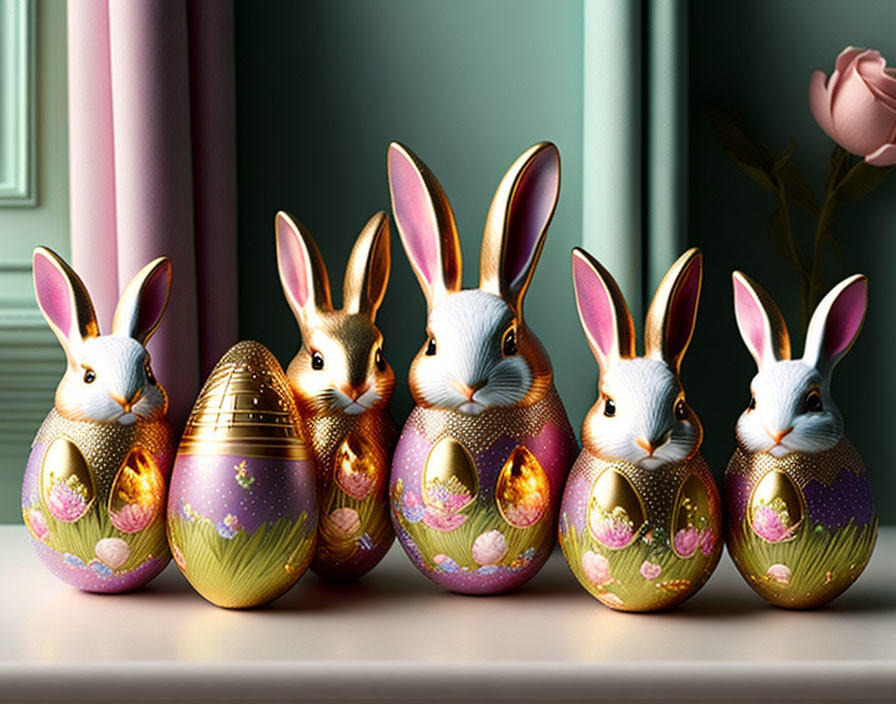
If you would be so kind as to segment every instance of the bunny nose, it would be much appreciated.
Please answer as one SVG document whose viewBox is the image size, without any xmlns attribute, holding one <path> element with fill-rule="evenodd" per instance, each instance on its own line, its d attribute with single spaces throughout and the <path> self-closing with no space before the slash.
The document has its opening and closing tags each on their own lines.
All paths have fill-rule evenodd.
<svg viewBox="0 0 896 704">
<path fill-rule="evenodd" d="M 794 430 L 792 426 L 782 431 L 773 431 L 766 428 L 766 431 L 776 445 L 781 443 L 782 439 Z"/>
<path fill-rule="evenodd" d="M 143 393 L 142 389 L 138 389 L 129 400 L 114 392 L 110 392 L 111 398 L 122 407 L 124 412 L 127 413 L 131 412 L 132 407 L 139 400 Z"/>
<path fill-rule="evenodd" d="M 370 385 L 369 382 L 364 382 L 358 385 L 345 385 L 341 388 L 344 394 L 353 401 L 355 401 L 363 395 L 368 390 Z"/>
<path fill-rule="evenodd" d="M 460 381 L 452 380 L 450 383 L 452 387 L 464 396 L 470 401 L 473 401 L 473 396 L 476 391 L 486 386 L 487 380 L 481 379 L 471 384 L 468 384 Z"/>
<path fill-rule="evenodd" d="M 640 436 L 635 439 L 635 443 L 649 455 L 647 456 L 652 456 L 656 450 L 665 445 L 669 437 L 668 433 L 661 437 L 649 440 L 644 436 Z"/>
</svg>

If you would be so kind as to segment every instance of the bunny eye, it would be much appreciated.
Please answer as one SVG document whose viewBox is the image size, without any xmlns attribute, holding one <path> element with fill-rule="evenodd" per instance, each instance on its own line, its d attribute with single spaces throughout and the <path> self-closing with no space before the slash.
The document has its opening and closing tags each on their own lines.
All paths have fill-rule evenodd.
<svg viewBox="0 0 896 704">
<path fill-rule="evenodd" d="M 679 399 L 676 403 L 674 407 L 674 416 L 677 421 L 682 421 L 686 419 L 688 415 L 688 409 L 686 404 L 683 399 Z"/>
<path fill-rule="evenodd" d="M 319 352 L 315 351 L 312 355 L 311 363 L 312 369 L 316 370 L 320 370 L 324 368 L 324 358 Z"/>
<path fill-rule="evenodd" d="M 430 336 L 427 345 L 425 353 L 428 356 L 434 356 L 436 353 L 436 343 L 434 337 Z"/>
<path fill-rule="evenodd" d="M 755 410 L 756 406 L 756 400 L 755 395 L 752 395 L 750 401 L 748 405 L 748 408 L 750 411 Z"/>
<path fill-rule="evenodd" d="M 88 368 L 85 371 L 83 378 L 84 383 L 89 384 L 94 382 L 96 378 L 96 373 L 92 369 Z"/>
<path fill-rule="evenodd" d="M 513 356 L 517 354 L 516 332 L 515 328 L 511 327 L 504 334 L 502 345 L 502 352 L 505 357 Z"/>
<path fill-rule="evenodd" d="M 375 355 L 374 361 L 377 368 L 380 372 L 385 371 L 386 365 L 383 353 L 382 348 L 378 348 Z"/>
<path fill-rule="evenodd" d="M 807 397 L 806 404 L 808 411 L 813 412 L 823 412 L 823 402 L 820 393 L 816 390 L 812 390 Z"/>
<path fill-rule="evenodd" d="M 608 396 L 605 400 L 604 415 L 608 417 L 613 417 L 616 413 L 616 407 L 615 402 L 610 398 Z"/>
</svg>

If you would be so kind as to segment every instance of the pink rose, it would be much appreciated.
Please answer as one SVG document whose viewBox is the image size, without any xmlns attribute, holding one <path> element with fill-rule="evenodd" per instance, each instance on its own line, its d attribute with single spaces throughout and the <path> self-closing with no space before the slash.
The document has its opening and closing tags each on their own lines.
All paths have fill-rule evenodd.
<svg viewBox="0 0 896 704">
<path fill-rule="evenodd" d="M 689 558 L 696 552 L 701 537 L 695 527 L 688 527 L 690 528 L 678 530 L 673 539 L 673 545 L 676 553 L 683 558 Z"/>
<path fill-rule="evenodd" d="M 835 70 L 828 79 L 823 71 L 816 71 L 812 76 L 809 89 L 810 107 L 817 122 L 830 137 L 849 152 L 864 157 L 867 163 L 876 166 L 888 166 L 896 163 L 896 70 L 886 67 L 886 61 L 877 51 L 848 47 L 837 56 Z"/>
<path fill-rule="evenodd" d="M 644 579 L 649 580 L 654 580 L 661 574 L 662 570 L 660 565 L 645 560 L 640 567 L 639 572 Z"/>
<path fill-rule="evenodd" d="M 479 535 L 475 540 L 472 547 L 472 558 L 481 566 L 497 564 L 505 557 L 508 551 L 508 547 L 505 536 L 499 530 L 489 530 Z"/>
<path fill-rule="evenodd" d="M 773 564 L 767 569 L 766 576 L 780 585 L 785 586 L 789 584 L 792 574 L 790 568 L 783 564 Z"/>
<path fill-rule="evenodd" d="M 114 526 L 125 533 L 135 533 L 144 529 L 152 522 L 156 515 L 158 507 L 154 504 L 146 504 L 132 503 L 122 506 L 117 513 L 110 513 L 110 519 Z"/>
<path fill-rule="evenodd" d="M 769 542 L 775 543 L 783 541 L 791 536 L 796 526 L 788 526 L 787 516 L 782 516 L 780 511 L 773 506 L 767 505 L 760 505 L 754 510 L 751 523 L 753 529 L 760 537 Z"/>
<path fill-rule="evenodd" d="M 586 576 L 590 581 L 599 586 L 607 584 L 611 581 L 610 565 L 608 559 L 604 556 L 589 550 L 582 555 L 582 568 Z"/>
</svg>

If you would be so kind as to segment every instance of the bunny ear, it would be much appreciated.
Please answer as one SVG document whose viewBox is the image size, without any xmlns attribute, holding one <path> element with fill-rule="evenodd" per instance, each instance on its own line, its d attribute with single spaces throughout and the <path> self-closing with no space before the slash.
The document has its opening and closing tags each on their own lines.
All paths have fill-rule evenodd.
<svg viewBox="0 0 896 704">
<path fill-rule="evenodd" d="M 693 247 L 683 254 L 669 269 L 660 284 L 648 311 L 645 328 L 645 346 L 647 355 L 663 359 L 677 374 L 680 369 L 681 361 L 690 343 L 695 325 L 702 280 L 702 255 L 699 249 Z"/>
<path fill-rule="evenodd" d="M 816 368 L 826 376 L 853 345 L 862 327 L 866 315 L 868 299 L 868 282 L 866 276 L 857 274 L 841 282 L 830 291 L 818 305 L 813 314 L 808 327 L 803 361 Z"/>
<path fill-rule="evenodd" d="M 59 340 L 70 362 L 72 362 L 72 349 L 86 339 L 98 336 L 99 332 L 96 316 L 91 299 L 81 279 L 65 261 L 49 248 L 37 247 L 33 253 L 33 271 L 35 292 L 38 304 L 48 324 Z"/>
<path fill-rule="evenodd" d="M 393 141 L 388 149 L 388 173 L 393 213 L 404 248 L 423 291 L 430 309 L 447 294 L 460 290 L 462 266 L 460 244 L 453 212 L 441 186 L 427 166 L 406 147 Z"/>
<path fill-rule="evenodd" d="M 168 303 L 171 285 L 172 269 L 170 260 L 164 256 L 150 262 L 134 276 L 120 296 L 114 315 L 112 325 L 112 335 L 132 337 L 145 346 L 148 341 L 157 328 Z"/>
<path fill-rule="evenodd" d="M 597 360 L 602 373 L 621 359 L 633 358 L 635 351 L 633 321 L 618 285 L 606 269 L 583 249 L 575 248 L 572 254 L 573 277 L 576 301 L 581 322 L 592 351 Z"/>
<path fill-rule="evenodd" d="M 373 319 L 384 297 L 389 277 L 391 262 L 388 214 L 382 211 L 375 214 L 367 223 L 358 238 L 351 253 L 345 274 L 343 296 L 343 308 L 349 312 L 362 313 Z"/>
<path fill-rule="evenodd" d="M 309 316 L 319 312 L 332 310 L 328 277 L 321 255 L 313 238 L 308 230 L 284 211 L 279 211 L 275 218 L 278 268 L 282 286 L 288 302 L 297 320 L 301 323 Z"/>
<path fill-rule="evenodd" d="M 786 325 L 778 307 L 767 293 L 757 284 L 741 272 L 735 271 L 733 276 L 735 315 L 740 333 L 745 344 L 760 370 L 773 363 L 791 358 L 790 340 Z"/>
<path fill-rule="evenodd" d="M 531 279 L 543 245 L 546 233 L 558 200 L 560 184 L 560 158 L 556 146 L 547 141 L 532 146 L 516 160 L 502 179 L 495 194 L 487 217 L 480 258 L 480 288 L 503 297 L 520 315 L 522 308 L 522 300 Z"/>
</svg>

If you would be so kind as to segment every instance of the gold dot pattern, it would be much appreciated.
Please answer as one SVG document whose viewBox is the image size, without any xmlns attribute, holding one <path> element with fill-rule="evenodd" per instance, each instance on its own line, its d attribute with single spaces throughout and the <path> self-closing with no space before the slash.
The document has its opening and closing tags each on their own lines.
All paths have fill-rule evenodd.
<svg viewBox="0 0 896 704">
<path fill-rule="evenodd" d="M 728 473 L 738 474 L 752 481 L 774 470 L 782 472 L 792 479 L 803 490 L 811 481 L 816 480 L 827 486 L 831 485 L 841 471 L 845 470 L 857 475 L 865 472 L 865 466 L 859 453 L 846 438 L 842 438 L 838 444 L 827 450 L 815 453 L 793 452 L 782 458 L 777 458 L 768 453 L 746 453 L 739 445 L 728 465 Z"/>
</svg>

